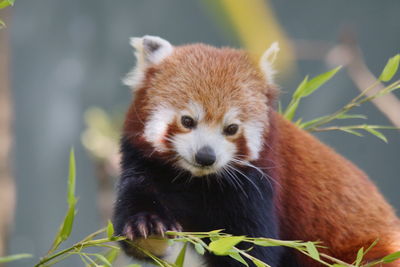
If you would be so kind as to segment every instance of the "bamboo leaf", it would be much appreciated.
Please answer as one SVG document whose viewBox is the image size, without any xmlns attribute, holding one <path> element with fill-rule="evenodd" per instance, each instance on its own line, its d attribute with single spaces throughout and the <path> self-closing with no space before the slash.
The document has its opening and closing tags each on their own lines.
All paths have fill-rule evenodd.
<svg viewBox="0 0 400 267">
<path fill-rule="evenodd" d="M 307 82 L 307 84 L 302 94 L 302 97 L 305 97 L 309 95 L 315 91 L 332 78 L 342 67 L 343 66 L 340 66 L 336 68 L 324 73 L 319 75 Z"/>
<path fill-rule="evenodd" d="M 364 249 L 363 247 L 359 249 L 357 253 L 356 262 L 355 260 L 355 265 L 358 266 L 360 265 L 362 260 L 364 256 Z"/>
<path fill-rule="evenodd" d="M 185 243 L 176 259 L 175 263 L 176 267 L 183 267 L 184 262 L 185 258 L 186 251 L 187 247 L 187 243 Z"/>
<path fill-rule="evenodd" d="M 368 118 L 364 115 L 360 114 L 347 114 L 343 113 L 345 114 L 341 114 L 336 117 L 336 119 L 366 119 Z"/>
<path fill-rule="evenodd" d="M 246 266 L 250 266 L 248 264 L 238 252 L 232 252 L 234 253 L 230 253 L 229 256 L 239 262 Z"/>
<path fill-rule="evenodd" d="M 386 137 L 380 132 L 374 129 L 369 127 L 365 127 L 365 130 L 374 135 L 385 142 L 386 143 L 388 142 Z"/>
<path fill-rule="evenodd" d="M 393 77 L 396 73 L 398 69 L 400 61 L 400 54 L 398 54 L 393 57 L 389 59 L 380 76 L 379 75 L 379 80 L 386 82 L 392 79 Z"/>
<path fill-rule="evenodd" d="M 308 243 L 305 243 L 307 250 L 309 254 L 313 259 L 320 260 L 320 257 L 318 251 L 315 246 L 315 244 L 311 242 L 306 242 Z"/>
<path fill-rule="evenodd" d="M 302 97 L 303 92 L 305 89 L 308 82 L 308 80 L 309 76 L 307 75 L 299 85 L 295 91 L 293 95 L 294 100 L 295 99 L 298 99 Z"/>
<path fill-rule="evenodd" d="M 70 207 L 68 211 L 62 226 L 60 233 L 61 241 L 65 241 L 70 235 L 72 231 L 73 224 L 75 215 L 75 207 L 74 205 Z"/>
<path fill-rule="evenodd" d="M 343 66 L 340 66 L 336 68 L 324 73 L 319 75 L 308 81 L 307 82 L 308 78 L 303 80 L 303 81 L 297 89 L 293 96 L 296 99 L 305 97 L 311 94 L 319 88 L 333 77 L 342 67 Z"/>
<path fill-rule="evenodd" d="M 120 253 L 120 249 L 117 247 L 115 248 L 114 248 L 108 251 L 105 255 L 106 259 L 111 263 L 112 263 L 116 260 Z"/>
<path fill-rule="evenodd" d="M 31 258 L 33 256 L 30 254 L 16 254 L 12 255 L 3 257 L 0 257 L 0 263 L 6 263 L 27 258 Z"/>
<path fill-rule="evenodd" d="M 255 240 L 253 243 L 256 245 L 266 247 L 274 246 L 278 246 L 277 244 L 266 240 Z"/>
<path fill-rule="evenodd" d="M 237 244 L 246 238 L 243 236 L 232 236 L 230 237 L 223 237 L 210 243 L 209 246 L 210 251 L 217 255 L 229 255 L 228 251 L 230 250 Z"/>
<path fill-rule="evenodd" d="M 259 260 L 254 258 L 253 260 L 252 258 L 252 262 L 258 267 L 270 267 L 269 265 Z"/>
<path fill-rule="evenodd" d="M 286 111 L 285 112 L 284 117 L 289 120 L 291 121 L 293 118 L 298 107 L 299 103 L 299 99 L 294 100 L 291 104 L 290 103 Z"/>
<path fill-rule="evenodd" d="M 352 134 L 358 136 L 363 137 L 363 134 L 360 133 L 354 130 L 345 128 L 339 128 L 339 130 Z"/>
<path fill-rule="evenodd" d="M 400 259 L 400 251 L 393 253 L 386 256 L 381 260 L 385 263 L 387 263 L 394 262 L 395 260 Z"/>
<path fill-rule="evenodd" d="M 305 122 L 299 125 L 300 128 L 307 128 L 327 118 L 329 116 L 321 116 L 323 117 L 319 117 L 307 122 Z"/>
<path fill-rule="evenodd" d="M 68 195 L 67 201 L 69 206 L 75 205 L 76 201 L 75 195 L 76 179 L 76 166 L 75 159 L 74 150 L 75 149 L 71 148 L 70 153 L 69 167 L 68 184 L 68 191 L 67 195 Z"/>
<path fill-rule="evenodd" d="M 114 227 L 111 221 L 109 219 L 107 227 L 107 235 L 109 239 L 113 239 L 112 238 L 114 234 Z"/>
<path fill-rule="evenodd" d="M 0 2 L 0 9 L 2 9 L 12 5 L 10 1 L 4 0 Z"/>
<path fill-rule="evenodd" d="M 105 256 L 104 256 L 100 254 L 94 254 L 95 258 L 96 256 L 98 260 L 106 265 L 106 266 L 111 267 L 112 265 Z"/>
<path fill-rule="evenodd" d="M 195 243 L 194 247 L 198 254 L 203 255 L 204 255 L 205 251 L 204 247 L 199 243 Z"/>
</svg>

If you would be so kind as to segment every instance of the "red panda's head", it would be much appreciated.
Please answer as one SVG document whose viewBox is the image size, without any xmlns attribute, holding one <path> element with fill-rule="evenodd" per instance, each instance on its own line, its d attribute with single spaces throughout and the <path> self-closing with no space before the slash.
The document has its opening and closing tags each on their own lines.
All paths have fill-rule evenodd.
<svg viewBox="0 0 400 267">
<path fill-rule="evenodd" d="M 222 172 L 233 165 L 245 165 L 252 161 L 257 160 L 260 152 L 263 148 L 269 124 L 269 111 L 276 91 L 272 85 L 272 61 L 278 50 L 276 43 L 266 51 L 262 58 L 259 66 L 255 65 L 246 52 L 228 48 L 217 48 L 201 44 L 173 47 L 169 42 L 158 37 L 146 36 L 142 38 L 131 38 L 131 44 L 136 49 L 137 65 L 125 78 L 124 83 L 134 89 L 134 99 L 124 124 L 124 135 L 149 157 L 159 157 L 178 167 L 190 171 L 195 177 Z"/>
</svg>

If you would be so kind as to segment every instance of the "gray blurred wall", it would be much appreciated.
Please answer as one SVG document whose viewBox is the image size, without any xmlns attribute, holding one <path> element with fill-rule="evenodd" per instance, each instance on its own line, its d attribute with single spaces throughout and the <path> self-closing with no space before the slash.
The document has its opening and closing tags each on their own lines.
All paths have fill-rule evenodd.
<svg viewBox="0 0 400 267">
<path fill-rule="evenodd" d="M 75 241 L 101 227 L 95 199 L 96 183 L 92 164 L 79 139 L 84 126 L 82 115 L 86 108 L 96 105 L 111 111 L 117 105 L 128 106 L 130 91 L 121 85 L 120 79 L 135 63 L 127 40 L 131 36 L 141 36 L 145 34 L 160 35 L 175 44 L 194 42 L 203 42 L 215 45 L 239 46 L 235 38 L 218 25 L 202 1 L 174 0 L 167 1 L 141 0 L 98 1 L 58 0 L 17 0 L 13 9 L 12 36 L 12 86 L 15 102 L 15 176 L 18 188 L 18 200 L 16 221 L 10 247 L 12 253 L 26 252 L 35 254 L 36 259 L 12 263 L 8 266 L 30 266 L 47 251 L 66 209 L 65 197 L 69 147 L 74 146 L 76 150 L 78 183 L 79 211 L 74 231 L 71 239 Z M 375 1 L 371 0 L 337 1 L 305 0 L 301 1 L 275 0 L 273 4 L 279 20 L 291 38 L 323 40 L 335 42 L 341 27 L 351 24 L 357 32 L 360 44 L 368 64 L 375 73 L 379 72 L 389 57 L 400 51 L 400 30 L 398 20 L 400 4 L 397 0 Z M 317 136 L 357 164 L 369 174 L 394 206 L 400 210 L 399 190 L 400 186 L 400 132 L 386 132 L 390 143 L 386 144 L 374 137 L 357 137 L 341 133 L 324 133 Z M 304 101 L 299 114 L 309 119 L 333 111 L 358 92 L 343 72 L 319 92 Z M 278 81 L 283 87 L 283 101 L 287 101 L 289 94 L 306 74 L 316 75 L 327 69 L 322 62 L 300 61 L 297 77 Z M 367 105 L 358 112 L 368 114 L 370 123 L 385 124 L 389 122 L 371 105 Z M 81 266 L 80 260 L 76 258 L 56 266 Z"/>
</svg>

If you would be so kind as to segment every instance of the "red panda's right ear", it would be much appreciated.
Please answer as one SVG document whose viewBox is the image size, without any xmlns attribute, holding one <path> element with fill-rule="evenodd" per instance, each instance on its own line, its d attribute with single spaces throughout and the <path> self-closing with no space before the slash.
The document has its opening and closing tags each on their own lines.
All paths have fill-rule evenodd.
<svg viewBox="0 0 400 267">
<path fill-rule="evenodd" d="M 261 69 L 268 84 L 273 85 L 274 83 L 274 76 L 276 72 L 273 65 L 280 50 L 279 45 L 277 42 L 273 42 L 270 47 L 265 51 L 260 59 L 259 65 Z"/>
<path fill-rule="evenodd" d="M 140 38 L 134 37 L 130 39 L 130 44 L 135 50 L 135 54 L 137 61 L 136 65 L 133 70 L 129 72 L 123 80 L 123 83 L 133 89 L 137 88 L 143 80 L 146 69 L 151 66 L 159 63 L 167 57 L 173 52 L 173 46 L 167 41 L 159 37 L 155 36 L 149 36 L 147 35 Z"/>
</svg>

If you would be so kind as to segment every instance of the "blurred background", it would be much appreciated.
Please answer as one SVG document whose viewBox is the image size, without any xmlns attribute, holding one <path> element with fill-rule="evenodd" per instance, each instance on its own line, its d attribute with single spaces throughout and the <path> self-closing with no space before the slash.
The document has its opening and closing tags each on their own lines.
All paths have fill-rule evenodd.
<svg viewBox="0 0 400 267">
<path fill-rule="evenodd" d="M 118 175 L 118 147 L 119 125 L 131 98 L 131 91 L 122 85 L 121 79 L 135 63 L 128 41 L 130 36 L 158 35 L 177 45 L 195 42 L 202 42 L 217 46 L 229 46 L 248 49 L 253 55 L 260 55 L 273 41 L 278 40 L 282 48 L 277 64 L 278 74 L 276 79 L 282 90 L 281 100 L 283 107 L 287 104 L 292 93 L 305 75 L 315 76 L 338 65 L 344 65 L 344 69 L 321 89 L 303 101 L 296 116 L 309 120 L 335 111 L 372 83 L 390 57 L 400 52 L 400 26 L 399 22 L 400 2 L 396 0 L 375 1 L 371 0 L 335 1 L 304 0 L 300 1 L 278 0 L 214 0 L 198 1 L 178 0 L 160 1 L 152 0 L 86 1 L 70 0 L 16 0 L 14 7 L 1 10 L 0 17 L 8 26 L 0 31 L 0 255 L 25 252 L 33 254 L 35 258 L 15 262 L 6 266 L 32 266 L 49 248 L 67 209 L 66 192 L 68 165 L 68 153 L 71 146 L 75 147 L 77 163 L 77 190 L 79 210 L 71 239 L 76 241 L 103 226 L 109 217 L 113 201 L 114 185 Z M 397 130 L 385 131 L 389 145 L 373 136 L 360 137 L 336 131 L 316 134 L 320 139 L 354 162 L 368 173 L 394 207 L 400 211 L 400 134 Z M 400 125 L 400 103 L 392 93 L 377 102 L 364 104 L 357 112 L 368 116 L 368 124 Z M 80 258 L 72 258 L 56 266 L 82 266 Z"/>
</svg>

